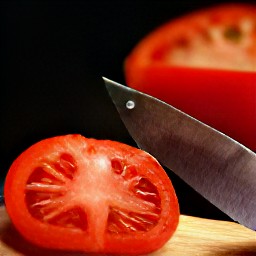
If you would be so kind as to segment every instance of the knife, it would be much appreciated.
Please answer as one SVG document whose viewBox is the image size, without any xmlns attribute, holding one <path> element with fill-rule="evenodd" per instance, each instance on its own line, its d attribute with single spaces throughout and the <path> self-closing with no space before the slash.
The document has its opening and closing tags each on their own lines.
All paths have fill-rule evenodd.
<svg viewBox="0 0 256 256">
<path fill-rule="evenodd" d="M 139 147 L 154 156 L 162 165 L 167 167 L 181 178 L 189 185 L 209 201 L 234 220 L 251 229 L 256 230 L 256 154 L 241 144 L 231 138 L 174 107 L 160 100 L 141 92 L 103 77 L 104 82 L 108 92 L 119 113 L 122 120 L 130 134 Z"/>
</svg>

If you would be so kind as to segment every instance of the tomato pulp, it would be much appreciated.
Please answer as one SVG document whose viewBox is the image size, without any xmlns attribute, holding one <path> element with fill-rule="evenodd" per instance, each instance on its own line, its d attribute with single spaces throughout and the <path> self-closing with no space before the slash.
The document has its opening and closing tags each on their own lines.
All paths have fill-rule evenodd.
<svg viewBox="0 0 256 256">
<path fill-rule="evenodd" d="M 7 211 L 13 223 L 19 232 L 29 241 L 43 247 L 65 250 L 107 253 L 139 254 L 153 251 L 162 247 L 173 234 L 178 224 L 179 214 L 178 202 L 171 182 L 167 175 L 156 159 L 142 150 L 115 141 L 89 139 L 79 135 L 64 135 L 43 140 L 33 145 L 22 153 L 11 166 L 6 178 L 4 191 Z"/>
<path fill-rule="evenodd" d="M 256 46 L 256 5 L 236 4 L 226 4 L 189 14 L 166 23 L 155 30 L 138 43 L 126 58 L 124 69 L 127 85 L 161 99 L 224 133 L 250 148 L 256 152 Z"/>
</svg>

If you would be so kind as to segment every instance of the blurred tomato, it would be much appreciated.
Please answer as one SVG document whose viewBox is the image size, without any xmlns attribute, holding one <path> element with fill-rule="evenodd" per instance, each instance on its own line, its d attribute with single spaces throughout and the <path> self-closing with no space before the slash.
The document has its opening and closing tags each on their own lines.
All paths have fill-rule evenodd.
<svg viewBox="0 0 256 256">
<path fill-rule="evenodd" d="M 168 22 L 155 30 L 140 41 L 126 58 L 124 68 L 127 85 L 161 99 L 226 134 L 250 148 L 256 150 L 256 45 L 256 5 L 236 4 L 229 4 L 198 11 Z"/>
</svg>

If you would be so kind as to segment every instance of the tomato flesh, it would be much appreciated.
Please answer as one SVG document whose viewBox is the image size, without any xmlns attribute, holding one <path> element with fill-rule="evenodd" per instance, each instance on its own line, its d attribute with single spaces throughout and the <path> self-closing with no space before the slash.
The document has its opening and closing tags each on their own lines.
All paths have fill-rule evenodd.
<svg viewBox="0 0 256 256">
<path fill-rule="evenodd" d="M 85 138 L 79 135 L 67 135 L 44 140 L 32 146 L 17 158 L 8 172 L 5 185 L 5 197 L 7 210 L 14 224 L 25 238 L 41 246 L 56 249 L 108 253 L 145 253 L 161 248 L 173 234 L 178 224 L 179 209 L 177 199 L 170 180 L 158 162 L 150 155 L 138 149 L 114 141 L 101 141 Z"/>
<path fill-rule="evenodd" d="M 156 97 L 172 105 L 233 138 L 251 149 L 256 150 L 256 69 L 256 20 L 255 16 L 256 6 L 243 4 L 227 4 L 199 11 L 170 21 L 153 31 L 138 43 L 127 57 L 125 61 L 125 74 L 127 85 Z"/>
</svg>

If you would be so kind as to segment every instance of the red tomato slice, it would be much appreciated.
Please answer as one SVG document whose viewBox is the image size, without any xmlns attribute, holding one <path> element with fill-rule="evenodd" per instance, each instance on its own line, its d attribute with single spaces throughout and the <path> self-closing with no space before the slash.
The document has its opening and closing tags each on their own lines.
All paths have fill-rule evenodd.
<svg viewBox="0 0 256 256">
<path fill-rule="evenodd" d="M 125 60 L 125 74 L 127 85 L 161 99 L 221 131 L 252 149 L 256 150 L 256 58 L 256 5 L 234 4 L 229 4 L 198 11 L 171 21 L 159 27 L 139 42 Z"/>
<path fill-rule="evenodd" d="M 171 182 L 164 170 L 152 156 L 141 150 L 115 141 L 89 139 L 79 135 L 66 135 L 43 140 L 35 144 L 21 154 L 13 163 L 7 175 L 4 191 L 7 211 L 18 231 L 29 241 L 43 247 L 65 250 L 107 253 L 126 253 L 137 254 L 150 252 L 162 247 L 173 234 L 178 224 L 179 214 L 178 202 Z"/>
</svg>

